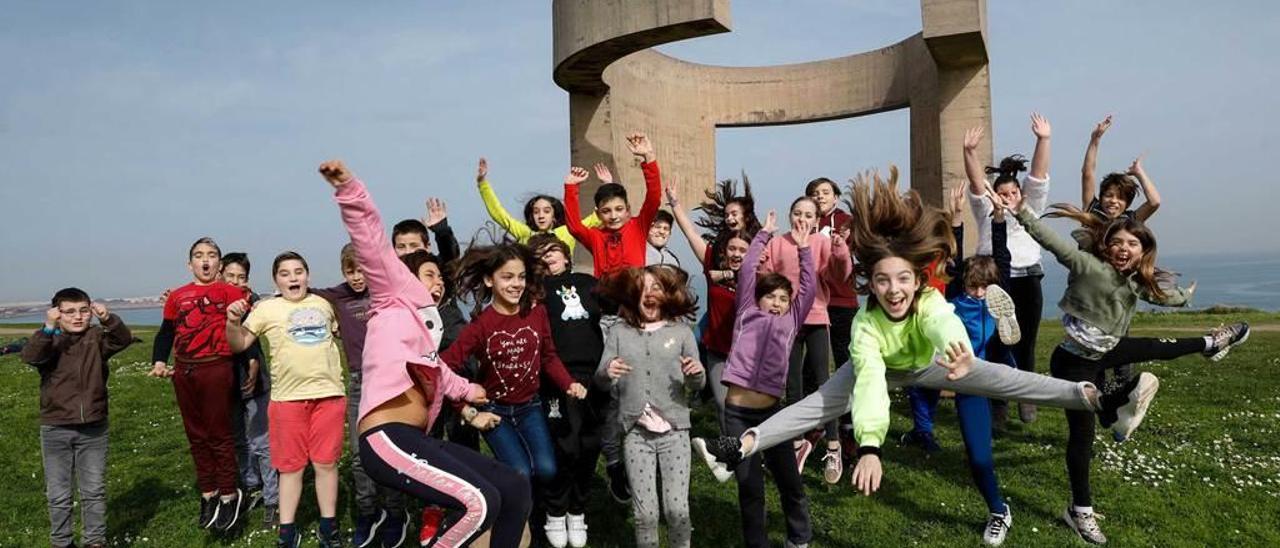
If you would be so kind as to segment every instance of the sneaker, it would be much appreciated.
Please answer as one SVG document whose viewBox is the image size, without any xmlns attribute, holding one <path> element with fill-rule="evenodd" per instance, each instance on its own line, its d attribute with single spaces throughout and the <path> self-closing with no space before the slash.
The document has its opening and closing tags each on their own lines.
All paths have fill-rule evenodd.
<svg viewBox="0 0 1280 548">
<path fill-rule="evenodd" d="M 344 544 L 340 529 L 335 525 L 334 530 L 327 535 L 317 532 L 318 544 L 319 548 L 342 548 Z"/>
<path fill-rule="evenodd" d="M 993 546 L 999 546 L 1003 543 L 1012 524 L 1012 516 L 1011 509 L 1006 503 L 1006 511 L 1002 514 L 994 513 L 990 514 L 983 534 L 983 540 L 986 545 Z"/>
<path fill-rule="evenodd" d="M 1075 512 L 1068 506 L 1063 515 L 1063 519 L 1080 538 L 1087 542 L 1095 544 L 1105 544 L 1107 539 L 1098 526 L 1097 521 L 1104 518 L 1101 514 L 1091 513 L 1080 514 Z"/>
<path fill-rule="evenodd" d="M 377 532 L 387 518 L 387 512 L 380 510 L 375 514 L 365 515 L 356 517 L 355 529 L 351 544 L 356 548 L 371 548 L 374 544 L 374 539 L 378 539 Z"/>
<path fill-rule="evenodd" d="M 588 539 L 587 534 L 588 527 L 585 523 L 585 516 L 580 514 L 569 514 L 567 517 L 568 541 L 571 548 L 584 548 L 587 544 Z"/>
<path fill-rule="evenodd" d="M 566 516 L 561 516 L 557 517 L 548 515 L 544 526 L 547 542 L 554 548 L 566 548 L 568 541 L 568 534 Z"/>
<path fill-rule="evenodd" d="M 922 432 L 913 430 L 906 433 L 900 438 L 900 444 L 905 445 L 917 445 L 925 452 L 927 456 L 932 456 L 940 453 L 942 449 L 931 432 Z"/>
<path fill-rule="evenodd" d="M 995 318 L 998 336 L 1003 344 L 1010 346 L 1017 344 L 1021 340 L 1021 335 L 1015 312 L 1015 305 L 1009 294 L 998 285 L 993 284 L 986 287 L 985 301 L 989 312 Z"/>
<path fill-rule="evenodd" d="M 281 538 L 277 538 L 277 548 L 298 548 L 300 544 L 300 539 L 301 535 L 295 534 L 292 538 L 292 540 L 288 540 Z"/>
<path fill-rule="evenodd" d="M 626 504 L 631 502 L 632 495 L 625 467 L 622 463 L 616 463 L 607 465 L 606 469 L 608 480 L 608 490 L 615 501 L 622 504 Z"/>
<path fill-rule="evenodd" d="M 708 466 L 718 482 L 724 482 L 731 478 L 738 464 L 742 461 L 741 442 L 739 438 L 731 436 L 722 436 L 709 439 L 695 437 L 692 441 L 693 448 Z"/>
<path fill-rule="evenodd" d="M 795 543 L 789 540 L 784 543 L 785 548 L 809 548 L 809 543 Z"/>
<path fill-rule="evenodd" d="M 1018 403 L 1018 412 L 1020 421 L 1025 424 L 1029 424 L 1035 422 L 1037 418 L 1037 409 L 1036 405 L 1027 403 Z"/>
<path fill-rule="evenodd" d="M 246 502 L 243 509 L 243 512 L 248 512 L 264 502 L 263 495 L 261 489 L 251 489 L 245 494 Z"/>
<path fill-rule="evenodd" d="M 217 515 L 214 521 L 213 527 L 222 531 L 227 531 L 233 528 L 236 524 L 243 508 L 244 497 L 242 491 L 237 488 L 235 493 L 230 499 L 224 500 L 219 497 Z"/>
<path fill-rule="evenodd" d="M 1159 379 L 1154 375 L 1144 371 L 1138 378 L 1137 385 L 1128 395 L 1128 402 L 1116 410 L 1117 419 L 1112 428 L 1117 441 L 1127 440 L 1138 427 L 1144 418 L 1148 408 L 1159 387 Z"/>
<path fill-rule="evenodd" d="M 423 511 L 421 515 L 421 526 L 419 532 L 419 538 L 420 546 L 431 546 L 439 535 L 446 529 L 442 526 L 445 515 L 443 508 L 429 504 Z"/>
<path fill-rule="evenodd" d="M 1207 336 L 1212 338 L 1212 343 L 1203 351 L 1203 355 L 1211 361 L 1218 361 L 1225 357 L 1233 347 L 1243 343 L 1247 340 L 1250 334 L 1250 328 L 1247 322 L 1240 322 L 1227 326 L 1221 326 L 1210 331 Z"/>
<path fill-rule="evenodd" d="M 208 498 L 201 497 L 200 506 L 200 511 L 198 519 L 198 526 L 203 529 L 207 529 L 213 524 L 217 517 L 219 504 L 217 494 Z"/>
<path fill-rule="evenodd" d="M 261 525 L 263 530 L 275 530 L 279 523 L 278 507 L 274 505 L 264 505 L 263 517 Z"/>
<path fill-rule="evenodd" d="M 814 447 L 813 443 L 808 440 L 802 438 L 793 443 L 793 448 L 795 455 L 797 468 L 800 474 L 803 474 L 805 464 Z"/>
<path fill-rule="evenodd" d="M 380 538 L 382 548 L 400 548 L 404 543 L 407 537 L 409 523 L 409 513 L 402 509 L 389 512 L 382 511 L 387 516 L 381 526 Z"/>
<path fill-rule="evenodd" d="M 825 482 L 829 484 L 835 484 L 839 482 L 843 473 L 843 465 L 841 456 L 841 452 L 839 448 L 828 448 L 825 455 L 822 458 L 824 465 L 823 477 Z"/>
</svg>

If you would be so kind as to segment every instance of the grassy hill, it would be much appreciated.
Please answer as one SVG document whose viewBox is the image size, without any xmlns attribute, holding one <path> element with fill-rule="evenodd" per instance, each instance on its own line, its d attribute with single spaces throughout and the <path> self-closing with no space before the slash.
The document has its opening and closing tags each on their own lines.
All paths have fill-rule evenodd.
<svg viewBox="0 0 1280 548">
<path fill-rule="evenodd" d="M 1280 546 L 1280 314 L 1251 313 L 1143 314 L 1133 328 L 1136 336 L 1191 336 L 1223 321 L 1244 317 L 1258 327 L 1249 342 L 1215 365 L 1197 357 L 1142 366 L 1162 377 L 1161 391 L 1144 425 L 1130 442 L 1118 445 L 1100 436 L 1094 470 L 1095 508 L 1107 517 L 1101 524 L 1115 546 Z M 197 505 L 192 466 L 170 383 L 146 377 L 153 332 L 139 329 L 142 341 L 111 360 L 111 443 L 108 479 L 109 533 L 114 546 L 274 546 L 274 532 L 256 530 L 260 510 L 249 515 L 250 528 L 231 540 L 208 535 L 193 526 Z M 816 457 L 806 475 L 816 533 L 814 546 L 978 546 L 986 510 L 968 475 L 953 405 L 943 402 L 937 419 L 942 455 L 926 459 L 918 449 L 886 445 L 885 482 L 880 492 L 869 498 L 856 495 L 847 483 L 829 487 L 821 481 Z M 1077 546 L 1081 544 L 1058 519 L 1069 497 L 1063 458 L 1066 428 L 1061 412 L 1046 410 L 1033 425 L 1014 424 L 996 440 L 997 474 L 1016 518 L 1006 546 Z M 0 546 L 46 546 L 48 529 L 38 435 L 38 375 L 13 355 L 0 357 Z M 695 546 L 740 546 L 735 485 L 716 483 L 699 463 L 691 487 Z M 631 510 L 608 499 L 602 485 L 588 515 L 592 546 L 632 546 Z M 1049 351 L 1061 339 L 1061 326 L 1048 321 L 1041 330 L 1040 369 L 1046 372 Z M 896 394 L 891 439 L 910 428 L 904 397 Z M 774 545 L 781 545 L 784 525 L 771 487 L 769 521 Z M 306 530 L 315 529 L 315 503 L 309 487 L 304 496 L 299 524 Z M 695 434 L 708 434 L 714 428 L 709 409 L 697 414 Z M 350 508 L 351 490 L 344 460 L 341 508 Z M 343 528 L 351 526 L 349 513 L 341 514 Z"/>
</svg>

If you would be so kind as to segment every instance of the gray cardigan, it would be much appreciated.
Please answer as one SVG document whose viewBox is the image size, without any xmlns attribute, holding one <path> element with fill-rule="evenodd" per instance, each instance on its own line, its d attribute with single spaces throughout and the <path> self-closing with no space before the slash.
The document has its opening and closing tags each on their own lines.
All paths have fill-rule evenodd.
<svg viewBox="0 0 1280 548">
<path fill-rule="evenodd" d="M 621 322 L 609 330 L 596 376 L 597 385 L 605 389 L 616 389 L 619 405 L 619 418 L 624 432 L 630 429 L 643 412 L 646 404 L 650 405 L 677 430 L 690 428 L 689 409 L 689 391 L 698 391 L 705 385 L 705 372 L 686 377 L 681 370 L 681 357 L 698 358 L 698 350 L 692 330 L 686 323 L 670 322 L 650 333 Z M 616 356 L 632 367 L 630 373 L 618 379 L 610 379 L 606 367 Z"/>
</svg>

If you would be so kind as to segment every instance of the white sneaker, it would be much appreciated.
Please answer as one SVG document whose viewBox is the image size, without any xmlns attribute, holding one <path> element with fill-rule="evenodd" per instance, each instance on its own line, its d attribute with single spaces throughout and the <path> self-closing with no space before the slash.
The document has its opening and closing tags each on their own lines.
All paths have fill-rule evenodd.
<svg viewBox="0 0 1280 548">
<path fill-rule="evenodd" d="M 555 517 L 548 515 L 544 528 L 545 530 L 548 543 L 555 548 L 565 548 L 568 542 L 568 535 L 565 516 Z"/>
<path fill-rule="evenodd" d="M 1020 328 L 1017 322 L 1014 303 L 1009 294 L 995 283 L 986 287 L 985 301 L 988 311 L 996 319 L 997 332 L 1002 343 L 1009 346 L 1017 344 L 1021 338 Z"/>
<path fill-rule="evenodd" d="M 1103 515 L 1094 513 L 1080 514 L 1073 512 L 1070 506 L 1064 511 L 1063 519 L 1081 539 L 1094 544 L 1106 544 L 1107 540 L 1097 524 L 1097 520 L 1103 519 Z"/>
<path fill-rule="evenodd" d="M 1159 380 L 1154 374 L 1144 372 L 1139 375 L 1137 384 L 1128 396 L 1128 402 L 1117 409 L 1117 421 L 1111 426 L 1117 441 L 1127 440 L 1142 422 L 1149 406 L 1159 388 Z"/>
<path fill-rule="evenodd" d="M 829 484 L 833 485 L 838 483 L 842 477 L 843 469 L 842 457 L 840 448 L 833 449 L 828 448 L 822 459 L 824 462 L 824 481 Z"/>
<path fill-rule="evenodd" d="M 568 539 L 569 545 L 574 548 L 584 548 L 587 544 L 587 528 L 584 515 L 579 515 L 569 514 L 567 517 Z"/>
<path fill-rule="evenodd" d="M 1006 512 L 1002 514 L 998 514 L 994 513 L 990 514 L 983 535 L 983 540 L 986 545 L 993 546 L 999 546 L 1003 543 L 1012 524 L 1012 516 L 1011 509 L 1006 503 Z"/>
</svg>

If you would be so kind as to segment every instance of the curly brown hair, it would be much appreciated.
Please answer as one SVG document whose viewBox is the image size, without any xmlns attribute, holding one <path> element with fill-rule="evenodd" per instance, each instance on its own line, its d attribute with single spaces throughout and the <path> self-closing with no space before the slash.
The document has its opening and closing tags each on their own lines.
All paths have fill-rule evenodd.
<svg viewBox="0 0 1280 548">
<path fill-rule="evenodd" d="M 491 276 L 504 265 L 513 260 L 522 262 L 525 268 L 525 276 L 526 286 L 520 300 L 520 314 L 525 314 L 537 303 L 543 299 L 543 285 L 542 280 L 544 268 L 542 263 L 526 245 L 512 243 L 506 243 L 489 246 L 471 246 L 457 264 L 453 284 L 459 295 L 467 295 L 474 304 L 472 315 L 478 314 L 482 309 L 483 305 L 493 299 L 493 289 L 485 285 L 485 278 Z"/>
<path fill-rule="evenodd" d="M 610 274 L 599 282 L 598 293 L 618 304 L 618 316 L 631 327 L 640 328 L 644 323 L 640 309 L 640 303 L 644 292 L 645 276 L 651 274 L 663 288 L 664 298 L 660 307 L 660 314 L 663 319 L 693 321 L 698 310 L 697 299 L 689 290 L 687 286 L 688 275 L 683 270 L 667 265 L 651 265 L 644 268 L 630 268 Z"/>
<path fill-rule="evenodd" d="M 920 283 L 912 304 L 912 313 L 921 295 L 929 286 L 927 280 L 932 276 L 941 278 L 943 266 L 956 252 L 948 216 L 939 209 L 926 205 L 915 190 L 900 194 L 897 189 L 898 171 L 896 166 L 890 165 L 888 180 L 882 179 L 877 170 L 860 174 L 852 181 L 849 203 L 852 211 L 850 243 L 855 259 L 856 286 L 859 293 L 869 296 L 868 302 L 871 307 L 879 306 L 870 288 L 871 273 L 878 261 L 895 257 L 902 258 L 911 264 Z M 935 272 L 927 272 L 932 264 Z"/>
</svg>

